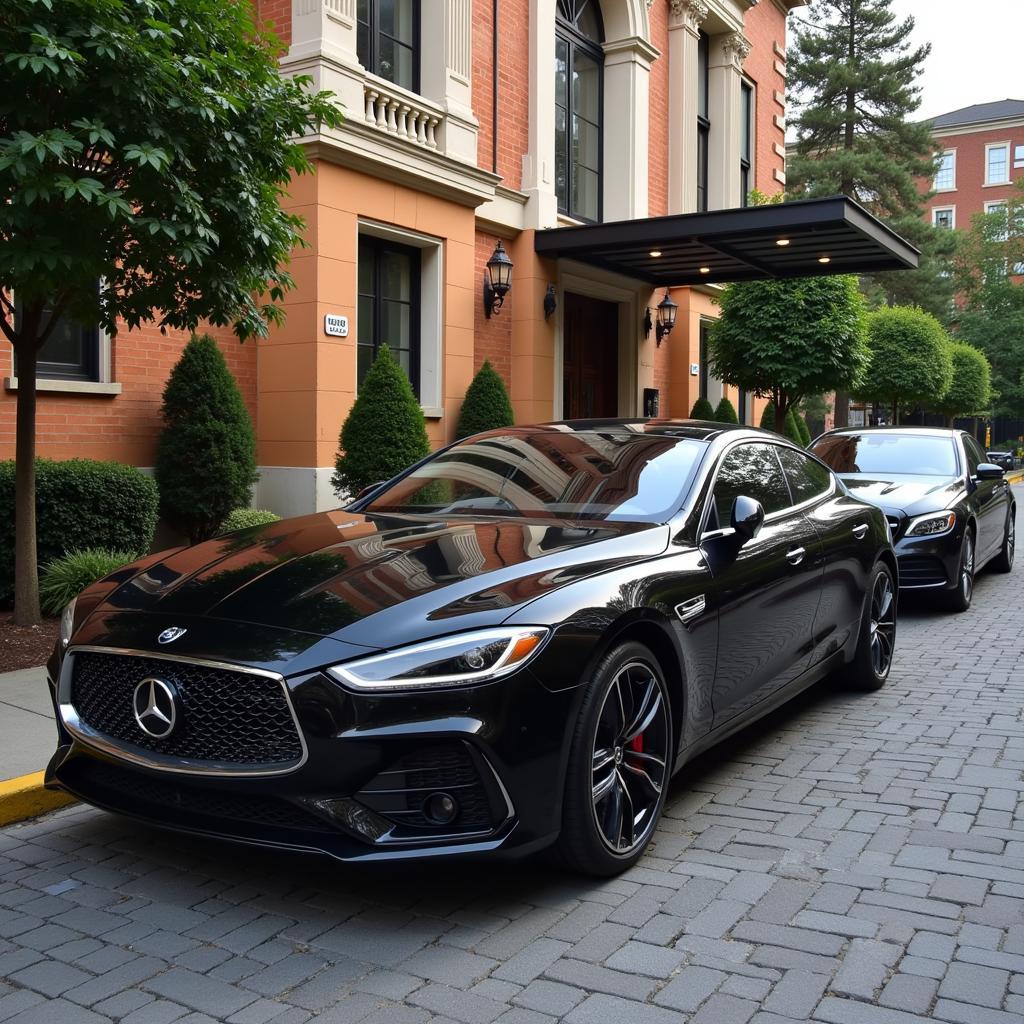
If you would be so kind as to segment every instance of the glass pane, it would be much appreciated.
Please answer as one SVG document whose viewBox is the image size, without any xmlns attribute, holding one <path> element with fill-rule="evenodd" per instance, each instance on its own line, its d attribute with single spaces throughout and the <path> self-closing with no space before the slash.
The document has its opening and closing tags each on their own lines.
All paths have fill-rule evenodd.
<svg viewBox="0 0 1024 1024">
<path fill-rule="evenodd" d="M 357 344 L 357 387 L 362 384 L 374 360 L 373 345 Z"/>
<path fill-rule="evenodd" d="M 566 111 L 560 107 L 555 107 L 555 187 L 559 208 L 563 210 L 567 209 L 568 192 L 567 171 L 567 152 L 568 146 L 566 128 Z"/>
<path fill-rule="evenodd" d="M 414 38 L 415 0 L 380 0 L 379 30 L 409 46 L 413 46 Z"/>
<path fill-rule="evenodd" d="M 579 51 L 575 49 L 573 69 L 573 111 L 594 123 L 600 123 L 600 68 L 599 64 Z"/>
<path fill-rule="evenodd" d="M 576 26 L 579 32 L 587 38 L 599 44 L 604 41 L 600 15 L 594 0 L 582 0 L 578 7 Z"/>
<path fill-rule="evenodd" d="M 397 302 L 384 301 L 381 308 L 381 334 L 380 343 L 386 343 L 393 352 L 401 348 L 408 348 L 411 341 L 411 310 L 409 305 Z"/>
<path fill-rule="evenodd" d="M 596 172 L 579 165 L 574 165 L 573 172 L 573 213 L 580 217 L 597 221 L 599 213 L 599 197 L 600 179 Z"/>
<path fill-rule="evenodd" d="M 72 369 L 81 369 L 83 362 L 83 329 L 65 319 L 61 319 L 39 352 L 39 362 L 66 364 Z"/>
<path fill-rule="evenodd" d="M 699 38 L 698 47 L 698 111 L 702 117 L 708 117 L 708 80 L 709 58 L 709 37 L 701 31 Z"/>
<path fill-rule="evenodd" d="M 396 52 L 397 44 L 389 37 L 379 34 L 378 39 L 378 58 L 375 73 L 386 80 L 397 84 L 401 84 L 396 77 Z"/>
<path fill-rule="evenodd" d="M 1002 182 L 1008 180 L 1008 148 L 1004 146 L 988 149 L 988 183 Z"/>
<path fill-rule="evenodd" d="M 748 444 L 732 450 L 723 461 L 715 484 L 714 501 L 718 525 L 710 525 L 711 529 L 728 527 L 730 523 L 732 507 L 735 498 L 742 495 L 759 501 L 767 515 L 785 508 L 791 504 L 789 492 L 775 453 L 775 446 L 764 444 Z"/>
<path fill-rule="evenodd" d="M 411 91 L 415 91 L 416 85 L 414 78 L 414 51 L 410 48 L 399 43 L 392 43 L 393 76 L 392 81 L 396 84 Z"/>
<path fill-rule="evenodd" d="M 564 107 L 568 106 L 567 91 L 567 85 L 568 45 L 563 39 L 556 39 L 555 56 L 555 103 Z"/>
<path fill-rule="evenodd" d="M 370 31 L 369 26 L 359 21 L 357 28 L 357 55 L 360 63 L 367 69 L 372 70 L 371 66 L 370 45 Z"/>
<path fill-rule="evenodd" d="M 411 297 L 411 260 L 408 254 L 391 251 L 384 251 L 380 254 L 381 268 L 381 294 L 383 298 L 409 301 Z"/>
<path fill-rule="evenodd" d="M 358 299 L 358 317 L 357 332 L 359 344 L 372 344 L 374 339 L 374 299 L 370 296 L 360 295 Z"/>
<path fill-rule="evenodd" d="M 412 376 L 411 363 L 411 349 L 404 348 L 396 351 L 392 349 L 392 354 L 398 361 L 403 371 L 410 380 Z"/>
<path fill-rule="evenodd" d="M 794 500 L 798 504 L 823 494 L 828 490 L 831 480 L 828 470 L 813 460 L 791 449 L 779 448 L 778 453 L 786 474 Z"/>
<path fill-rule="evenodd" d="M 599 168 L 599 131 L 597 126 L 574 116 L 573 123 L 574 138 L 573 153 L 573 160 L 596 172 Z"/>
<path fill-rule="evenodd" d="M 374 293 L 374 267 L 375 257 L 374 250 L 366 245 L 360 245 L 358 253 L 358 292 L 368 295 Z"/>
</svg>

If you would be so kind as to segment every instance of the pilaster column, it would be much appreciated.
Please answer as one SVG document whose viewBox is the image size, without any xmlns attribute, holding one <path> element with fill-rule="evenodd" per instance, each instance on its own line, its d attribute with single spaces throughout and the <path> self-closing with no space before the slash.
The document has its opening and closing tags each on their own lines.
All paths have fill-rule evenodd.
<svg viewBox="0 0 1024 1024">
<path fill-rule="evenodd" d="M 476 165 L 478 123 L 472 111 L 472 54 L 471 50 L 472 22 L 471 0 L 443 0 L 443 17 L 438 17 L 434 11 L 424 12 L 421 23 L 421 74 L 420 93 L 446 110 L 445 135 L 445 154 Z"/>
<path fill-rule="evenodd" d="M 649 144 L 649 79 L 651 64 L 659 55 L 659 51 L 640 37 L 634 36 L 605 44 L 604 101 L 604 131 L 603 218 L 610 221 L 648 216 Z"/>
<path fill-rule="evenodd" d="M 531 85 L 528 100 L 528 150 L 523 159 L 522 189 L 528 196 L 526 211 L 526 226 L 536 228 L 554 227 L 557 223 L 557 201 L 554 176 L 555 152 L 555 22 L 556 0 L 531 0 L 529 8 L 529 81 Z"/>
<path fill-rule="evenodd" d="M 701 0 L 671 0 L 669 27 L 669 165 L 668 204 L 669 214 L 695 212 L 697 203 L 697 186 L 698 46 L 699 31 L 709 12 L 708 5 Z"/>
<path fill-rule="evenodd" d="M 709 183 L 708 187 L 709 209 L 733 208 L 741 205 L 740 188 L 740 134 L 742 65 L 752 46 L 740 32 L 733 32 L 711 37 L 709 68 L 709 117 L 711 124 L 709 144 Z"/>
<path fill-rule="evenodd" d="M 292 0 L 292 41 L 288 52 L 281 61 L 282 72 L 312 75 L 314 88 L 332 90 L 346 110 L 349 117 L 360 117 L 363 110 L 363 69 L 358 60 L 356 28 L 356 0 Z"/>
</svg>

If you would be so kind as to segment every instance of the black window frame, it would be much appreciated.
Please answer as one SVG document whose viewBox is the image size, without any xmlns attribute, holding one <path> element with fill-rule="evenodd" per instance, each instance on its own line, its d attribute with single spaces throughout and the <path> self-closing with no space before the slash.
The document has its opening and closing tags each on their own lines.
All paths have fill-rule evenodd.
<svg viewBox="0 0 1024 1024">
<path fill-rule="evenodd" d="M 412 43 L 408 44 L 387 33 L 382 32 L 380 28 L 380 0 L 365 0 L 368 16 L 365 20 L 359 16 L 359 8 L 357 3 L 356 24 L 357 50 L 359 46 L 361 25 L 366 27 L 368 52 L 357 54 L 361 63 L 371 73 L 398 87 L 416 93 L 420 92 L 421 72 L 421 6 L 418 0 L 413 0 L 413 36 Z M 380 73 L 380 38 L 383 35 L 411 51 L 412 57 L 412 85 L 405 85 L 388 78 Z"/>
<path fill-rule="evenodd" d="M 56 327 L 38 353 L 36 373 L 37 379 L 94 383 L 100 382 L 102 332 L 99 324 L 88 327 L 77 324 L 69 320 L 73 327 L 81 333 L 81 347 L 82 357 L 77 363 L 71 363 L 45 359 L 45 353 L 47 345 L 53 337 Z M 20 331 L 20 312 L 15 294 L 14 298 L 14 331 Z M 49 323 L 50 309 L 43 309 L 43 327 Z M 12 367 L 15 377 L 18 377 L 17 360 L 15 355 Z"/>
<path fill-rule="evenodd" d="M 741 113 L 740 156 L 740 207 L 747 207 L 753 186 L 752 176 L 754 143 L 755 93 L 753 84 L 744 80 L 741 84 L 740 109 Z"/>
<path fill-rule="evenodd" d="M 719 512 L 716 492 L 722 472 L 729 458 L 739 453 L 746 452 L 755 447 L 771 449 L 772 459 L 781 479 L 787 500 L 785 504 L 770 510 L 761 497 L 752 491 L 745 495 L 758 500 L 764 510 L 766 521 L 792 512 L 795 507 L 787 478 L 777 451 L 779 446 L 770 441 L 754 440 L 744 440 L 736 443 L 721 453 L 707 492 L 701 528 L 699 532 L 701 537 L 731 528 L 729 521 L 723 522 Z"/>
<path fill-rule="evenodd" d="M 697 183 L 696 212 L 705 212 L 709 210 L 708 201 L 710 132 L 711 128 L 709 99 L 710 93 L 710 36 L 701 30 L 698 37 L 698 59 L 697 63 L 698 85 L 697 140 L 696 158 L 697 162 Z"/>
<path fill-rule="evenodd" d="M 709 381 L 709 371 L 707 357 L 709 342 L 710 321 L 703 318 L 699 320 L 698 331 L 699 384 L 699 398 L 708 399 Z"/>
<path fill-rule="evenodd" d="M 743 388 L 738 388 L 738 404 L 737 415 L 738 421 L 742 425 L 747 423 L 749 396 L 747 390 Z"/>
<path fill-rule="evenodd" d="M 560 41 L 567 45 L 565 106 L 559 103 L 557 83 L 555 90 L 555 109 L 563 112 L 566 126 L 563 157 L 565 168 L 565 196 L 559 195 L 557 173 L 555 184 L 558 213 L 585 223 L 599 223 L 603 221 L 604 147 L 604 78 L 605 56 L 603 46 L 582 33 L 562 13 L 562 2 L 556 5 L 555 29 L 556 49 Z M 597 214 L 595 219 L 575 209 L 572 202 L 573 160 L 573 130 L 572 83 L 577 51 L 598 66 L 597 125 Z M 594 0 L 590 0 L 590 7 L 596 14 L 603 42 L 604 28 L 600 7 Z M 556 167 L 558 143 L 556 126 Z"/>
<path fill-rule="evenodd" d="M 421 389 L 421 330 L 422 308 L 421 300 L 422 252 L 419 248 L 402 244 L 374 235 L 361 233 L 358 240 L 356 293 L 357 313 L 361 297 L 373 299 L 372 340 L 370 344 L 373 360 L 377 357 L 381 345 L 385 343 L 383 336 L 383 303 L 381 299 L 381 264 L 380 255 L 385 252 L 396 253 L 410 258 L 410 339 L 409 378 L 415 396 L 419 401 Z M 359 266 L 366 250 L 373 250 L 373 294 L 369 295 L 360 289 L 359 276 Z M 360 348 L 367 347 L 366 343 L 360 341 L 359 334 L 362 327 L 361 321 L 357 319 L 356 346 L 356 392 L 360 386 L 358 365 Z"/>
</svg>

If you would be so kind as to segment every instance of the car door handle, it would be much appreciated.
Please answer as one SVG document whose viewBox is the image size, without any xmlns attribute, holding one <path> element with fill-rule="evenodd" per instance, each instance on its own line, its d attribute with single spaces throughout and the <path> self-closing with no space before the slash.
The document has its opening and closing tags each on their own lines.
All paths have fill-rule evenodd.
<svg viewBox="0 0 1024 1024">
<path fill-rule="evenodd" d="M 851 531 L 856 539 L 861 540 L 866 536 L 869 529 L 868 524 L 860 524 L 852 529 Z"/>
<path fill-rule="evenodd" d="M 806 552 L 805 548 L 801 547 L 790 550 L 786 554 L 786 559 L 793 565 L 799 565 L 804 559 Z"/>
</svg>

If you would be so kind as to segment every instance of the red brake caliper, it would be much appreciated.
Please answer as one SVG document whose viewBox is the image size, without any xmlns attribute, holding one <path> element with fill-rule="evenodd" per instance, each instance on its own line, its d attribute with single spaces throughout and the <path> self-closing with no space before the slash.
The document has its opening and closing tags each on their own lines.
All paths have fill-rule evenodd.
<svg viewBox="0 0 1024 1024">
<path fill-rule="evenodd" d="M 643 734 L 641 733 L 634 737 L 630 742 L 630 748 L 636 752 L 643 752 L 644 748 Z"/>
</svg>

